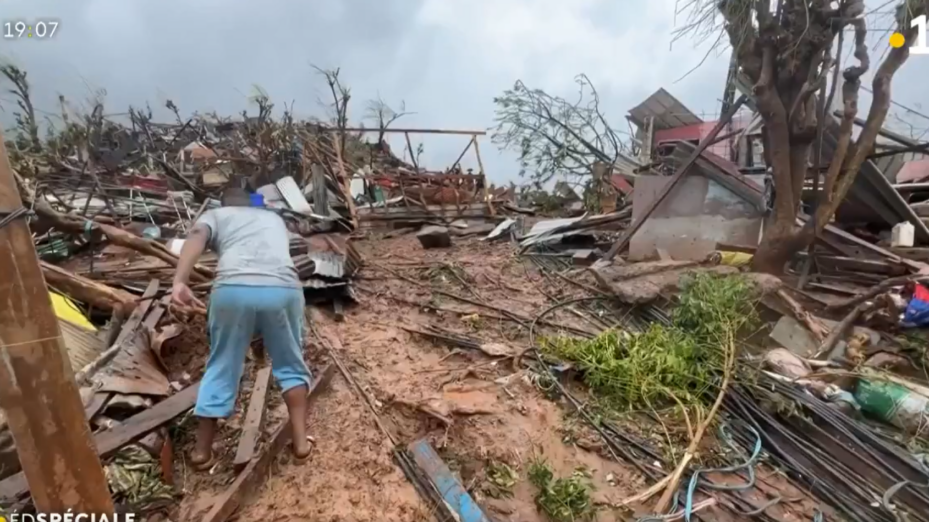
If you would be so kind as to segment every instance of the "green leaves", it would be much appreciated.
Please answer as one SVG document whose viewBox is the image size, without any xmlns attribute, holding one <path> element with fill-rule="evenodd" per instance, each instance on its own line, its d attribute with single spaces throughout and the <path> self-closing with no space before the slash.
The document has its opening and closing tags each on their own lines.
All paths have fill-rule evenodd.
<svg viewBox="0 0 929 522">
<path fill-rule="evenodd" d="M 569 477 L 555 478 L 554 473 L 549 464 L 540 457 L 531 462 L 529 468 L 529 480 L 539 490 L 535 498 L 536 503 L 539 509 L 555 522 L 572 522 L 592 520 L 596 511 L 590 497 L 593 487 L 591 483 L 589 474 L 582 467 L 575 470 Z"/>
<path fill-rule="evenodd" d="M 756 318 L 752 304 L 753 288 L 744 278 L 697 275 L 686 283 L 680 297 L 680 303 L 673 313 L 672 326 L 653 324 L 641 334 L 609 329 L 591 340 L 563 337 L 541 339 L 542 353 L 573 362 L 581 372 L 584 381 L 593 391 L 616 407 L 632 410 L 657 407 L 678 402 L 693 404 L 699 403 L 708 389 L 716 384 L 726 356 L 721 348 L 724 337 L 754 322 Z"/>
</svg>

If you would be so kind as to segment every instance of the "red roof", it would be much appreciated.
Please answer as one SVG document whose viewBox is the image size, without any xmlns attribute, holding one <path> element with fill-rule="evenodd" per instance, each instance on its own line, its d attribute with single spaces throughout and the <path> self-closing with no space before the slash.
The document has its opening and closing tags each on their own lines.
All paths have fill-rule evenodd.
<svg viewBox="0 0 929 522">
<path fill-rule="evenodd" d="M 924 159 L 920 160 L 914 160 L 906 162 L 897 173 L 896 179 L 896 183 L 900 183 L 919 182 L 929 178 L 929 159 Z"/>
</svg>

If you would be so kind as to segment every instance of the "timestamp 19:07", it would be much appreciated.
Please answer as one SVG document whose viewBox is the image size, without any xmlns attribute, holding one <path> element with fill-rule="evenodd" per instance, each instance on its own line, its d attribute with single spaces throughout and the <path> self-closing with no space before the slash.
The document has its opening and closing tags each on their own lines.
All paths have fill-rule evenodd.
<svg viewBox="0 0 929 522">
<path fill-rule="evenodd" d="M 41 39 L 53 37 L 58 28 L 59 22 L 55 21 L 38 21 L 31 25 L 20 20 L 15 22 L 4 22 L 2 25 L 2 37 L 6 39 L 31 38 L 35 37 Z"/>
</svg>

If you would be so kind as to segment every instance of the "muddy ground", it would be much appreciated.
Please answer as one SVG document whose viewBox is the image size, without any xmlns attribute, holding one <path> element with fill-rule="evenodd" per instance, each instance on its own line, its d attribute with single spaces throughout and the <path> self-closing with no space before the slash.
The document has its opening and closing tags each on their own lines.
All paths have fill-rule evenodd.
<svg viewBox="0 0 929 522">
<path fill-rule="evenodd" d="M 597 434 L 575 415 L 566 401 L 549 401 L 523 365 L 516 365 L 511 357 L 490 357 L 479 350 L 455 347 L 407 330 L 434 327 L 493 344 L 493 353 L 519 354 L 529 344 L 528 329 L 504 317 L 507 313 L 531 319 L 558 300 L 590 294 L 583 288 L 556 277 L 548 277 L 508 244 L 459 239 L 451 249 L 424 251 L 413 236 L 355 242 L 367 263 L 357 282 L 360 303 L 346 309 L 344 321 L 337 321 L 329 308 L 312 310 L 315 329 L 330 343 L 310 337 L 307 359 L 316 370 L 329 361 L 329 343 L 375 406 L 378 417 L 395 439 L 405 444 L 425 436 L 483 505 L 498 520 L 534 522 L 547 520 L 535 507 L 535 489 L 526 478 L 527 462 L 541 454 L 561 477 L 582 466 L 589 472 L 595 487 L 594 500 L 601 505 L 597 520 L 626 520 L 650 506 L 633 505 L 631 510 L 614 506 L 650 485 L 632 465 L 614 461 Z M 399 522 L 436 520 L 391 457 L 391 444 L 361 396 L 338 373 L 311 409 L 309 430 L 315 441 L 313 457 L 303 465 L 295 465 L 286 451 L 279 455 L 266 484 L 237 516 L 243 520 L 307 520 L 325 522 Z M 224 427 L 216 445 L 224 460 L 210 473 L 194 473 L 186 468 L 183 455 L 176 455 L 175 472 L 186 494 L 177 517 L 182 520 L 197 519 L 234 476 L 230 468 L 240 421 L 237 414 Z M 747 496 L 758 506 L 779 493 L 787 500 L 767 511 L 779 520 L 810 520 L 814 504 L 771 469 L 761 469 L 758 489 Z M 511 496 L 495 494 L 486 476 L 493 462 L 509 464 L 520 475 Z M 566 307 L 544 316 L 550 322 L 596 333 L 600 329 Z M 661 440 L 660 427 L 637 421 L 629 428 L 641 438 Z M 243 409 L 256 363 L 250 360 L 238 408 Z M 709 520 L 737 520 L 724 510 L 713 508 L 705 512 Z M 279 398 L 272 406 L 271 425 L 284 419 Z M 432 290 L 455 294 L 498 309 L 476 306 Z M 201 349 L 182 364 L 196 366 L 205 356 Z M 534 333 L 557 334 L 556 328 L 536 326 Z M 592 277 L 574 274 L 575 280 L 594 286 Z M 189 431 L 179 447 L 189 448 Z"/>
</svg>

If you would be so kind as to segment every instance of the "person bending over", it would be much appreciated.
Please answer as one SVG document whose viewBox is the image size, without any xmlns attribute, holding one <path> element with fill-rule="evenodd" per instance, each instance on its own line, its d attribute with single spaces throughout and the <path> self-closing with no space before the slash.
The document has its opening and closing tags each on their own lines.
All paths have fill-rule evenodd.
<svg viewBox="0 0 929 522">
<path fill-rule="evenodd" d="M 294 457 L 301 462 L 309 456 L 310 448 L 306 433 L 306 406 L 311 374 L 303 359 L 304 295 L 290 254 L 287 228 L 281 216 L 267 209 L 250 207 L 249 194 L 242 189 L 228 188 L 222 194 L 222 208 L 206 211 L 190 231 L 181 251 L 172 289 L 172 300 L 182 306 L 203 306 L 195 297 L 188 285 L 190 274 L 197 261 L 208 245 L 218 254 L 219 259 L 208 308 L 208 327 L 210 342 L 210 353 L 199 389 L 194 413 L 199 419 L 195 448 L 190 458 L 197 470 L 209 469 L 215 463 L 212 448 L 217 419 L 229 417 L 233 412 L 248 348 L 254 335 L 259 333 L 271 358 L 273 375 L 281 389 L 290 417 Z"/>
</svg>

